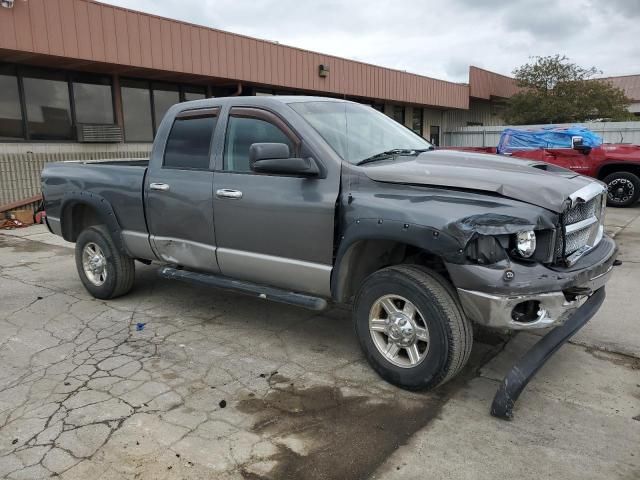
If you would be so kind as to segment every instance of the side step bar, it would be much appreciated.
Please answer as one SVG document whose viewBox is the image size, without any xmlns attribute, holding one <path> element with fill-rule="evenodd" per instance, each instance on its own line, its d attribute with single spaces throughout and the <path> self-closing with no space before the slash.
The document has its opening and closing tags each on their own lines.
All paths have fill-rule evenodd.
<svg viewBox="0 0 640 480">
<path fill-rule="evenodd" d="M 505 377 L 495 395 L 491 408 L 491 415 L 508 420 L 513 419 L 513 406 L 528 383 L 538 371 L 555 352 L 586 324 L 597 313 L 605 298 L 605 288 L 601 287 L 563 324 L 553 329 L 543 337 L 522 357 L 518 360 Z"/>
<path fill-rule="evenodd" d="M 171 267 L 162 267 L 159 271 L 159 275 L 164 278 L 186 282 L 199 285 L 230 290 L 246 294 L 267 300 L 293 305 L 317 311 L 324 310 L 327 306 L 327 302 L 325 299 L 288 291 L 276 288 L 233 279 L 227 277 L 181 270 Z"/>
</svg>

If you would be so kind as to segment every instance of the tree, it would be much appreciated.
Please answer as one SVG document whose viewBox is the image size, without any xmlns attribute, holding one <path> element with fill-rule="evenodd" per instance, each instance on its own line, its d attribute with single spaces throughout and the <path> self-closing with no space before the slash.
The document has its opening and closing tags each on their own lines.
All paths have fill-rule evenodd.
<svg viewBox="0 0 640 480">
<path fill-rule="evenodd" d="M 622 90 L 603 80 L 593 79 L 594 75 L 602 73 L 594 67 L 586 69 L 572 62 L 565 56 L 555 55 L 556 56 L 532 57 L 533 61 L 515 69 L 513 73 L 520 91 L 509 99 L 505 112 L 505 119 L 512 124 L 532 124 L 580 122 L 597 119 L 626 120 L 632 116 L 627 109 L 630 102 Z"/>
</svg>

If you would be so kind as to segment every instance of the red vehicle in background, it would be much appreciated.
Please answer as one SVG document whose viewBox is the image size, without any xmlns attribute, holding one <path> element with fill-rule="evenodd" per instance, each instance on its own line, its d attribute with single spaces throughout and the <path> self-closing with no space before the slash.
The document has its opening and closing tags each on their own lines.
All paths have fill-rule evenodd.
<svg viewBox="0 0 640 480">
<path fill-rule="evenodd" d="M 604 144 L 600 138 L 588 130 L 580 127 L 561 128 L 552 127 L 539 130 L 521 130 L 507 129 L 503 132 L 498 147 L 445 147 L 443 148 L 482 153 L 498 154 L 541 161 L 570 169 L 580 174 L 597 178 L 608 185 L 608 205 L 614 207 L 627 207 L 636 203 L 640 197 L 640 145 L 624 144 Z"/>
</svg>

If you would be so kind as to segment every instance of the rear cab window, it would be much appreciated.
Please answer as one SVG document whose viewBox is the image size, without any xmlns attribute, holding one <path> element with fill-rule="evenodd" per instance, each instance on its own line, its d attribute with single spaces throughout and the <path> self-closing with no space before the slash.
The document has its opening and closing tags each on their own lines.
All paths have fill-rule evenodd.
<svg viewBox="0 0 640 480">
<path fill-rule="evenodd" d="M 182 112 L 176 116 L 167 140 L 163 161 L 163 168 L 190 170 L 208 170 L 210 166 L 211 143 L 218 117 L 219 109 L 201 109 Z"/>
</svg>

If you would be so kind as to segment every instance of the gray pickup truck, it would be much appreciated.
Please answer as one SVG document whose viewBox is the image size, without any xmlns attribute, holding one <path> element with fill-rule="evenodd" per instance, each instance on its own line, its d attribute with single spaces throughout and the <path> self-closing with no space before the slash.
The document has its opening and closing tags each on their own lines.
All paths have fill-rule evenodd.
<svg viewBox="0 0 640 480">
<path fill-rule="evenodd" d="M 83 284 L 92 295 L 104 300 L 128 293 L 134 285 L 134 260 L 159 263 L 162 277 L 241 291 L 264 298 L 314 309 L 324 309 L 329 301 L 352 305 L 356 333 L 368 362 L 387 381 L 408 389 L 428 389 L 446 382 L 464 367 L 473 343 L 473 324 L 512 330 L 557 327 L 555 336 L 530 365 L 533 374 L 547 357 L 599 309 L 618 249 L 603 229 L 606 189 L 602 183 L 549 164 L 481 154 L 436 150 L 426 140 L 366 105 L 326 98 L 284 96 L 215 98 L 173 105 L 159 127 L 150 159 L 48 164 L 41 177 L 48 228 L 76 245 L 76 265 Z M 509 402 L 520 393 L 511 391 Z"/>
</svg>

